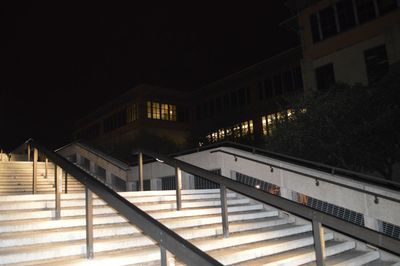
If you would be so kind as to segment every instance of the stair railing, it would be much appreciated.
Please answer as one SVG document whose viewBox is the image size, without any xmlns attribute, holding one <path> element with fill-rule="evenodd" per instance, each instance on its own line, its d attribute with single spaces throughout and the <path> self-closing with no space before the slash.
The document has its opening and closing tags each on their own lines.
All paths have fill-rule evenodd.
<svg viewBox="0 0 400 266">
<path fill-rule="evenodd" d="M 93 241 L 93 193 L 95 194 L 129 221 L 133 225 L 137 227 L 146 235 L 150 237 L 160 245 L 161 265 L 167 266 L 167 251 L 171 252 L 184 263 L 188 265 L 196 265 L 200 266 L 207 265 L 223 265 L 216 260 L 156 220 L 136 206 L 102 183 L 90 174 L 77 166 L 58 154 L 50 150 L 33 140 L 30 140 L 26 143 L 34 150 L 34 154 L 42 153 L 51 161 L 58 167 L 62 168 L 68 174 L 75 177 L 78 181 L 84 185 L 85 189 L 86 230 L 86 257 L 91 260 L 94 256 Z M 56 187 L 55 192 L 56 207 L 55 218 L 59 219 L 61 216 L 60 192 L 58 188 L 61 182 L 57 181 L 59 175 L 55 174 Z"/>
<path fill-rule="evenodd" d="M 334 230 L 386 251 L 400 255 L 400 241 L 372 230 L 352 223 L 308 207 L 273 194 L 267 193 L 259 189 L 248 186 L 237 181 L 211 172 L 180 160 L 151 151 L 140 149 L 134 152 L 138 157 L 139 182 L 143 182 L 143 162 L 141 158 L 145 155 L 176 169 L 176 187 L 176 198 L 178 211 L 180 207 L 178 203 L 181 202 L 181 171 L 201 177 L 220 185 L 222 226 L 224 236 L 229 238 L 229 230 L 227 206 L 227 198 L 226 194 L 228 189 L 258 201 L 272 206 L 310 221 L 312 225 L 315 252 L 317 265 L 325 265 L 325 250 L 324 231 L 323 226 Z"/>
</svg>

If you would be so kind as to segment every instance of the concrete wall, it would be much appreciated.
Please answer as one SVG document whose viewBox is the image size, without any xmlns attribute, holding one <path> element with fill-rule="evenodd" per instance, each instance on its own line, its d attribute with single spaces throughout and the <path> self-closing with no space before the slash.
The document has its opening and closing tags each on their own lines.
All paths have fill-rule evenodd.
<svg viewBox="0 0 400 266">
<path fill-rule="evenodd" d="M 236 161 L 234 156 L 221 152 L 210 153 L 212 149 L 176 157 L 178 159 L 207 170 L 220 169 L 223 176 L 234 178 L 236 171 L 281 187 L 281 196 L 291 199 L 294 191 L 365 215 L 365 225 L 373 229 L 377 229 L 377 220 L 388 222 L 400 226 L 400 203 L 378 197 L 380 202 L 375 203 L 375 194 L 394 198 L 400 201 L 400 192 L 343 177 L 292 164 L 232 148 L 221 147 L 217 149 L 227 152 L 237 154 Z M 91 161 L 91 169 L 98 165 L 106 169 L 107 177 L 107 183 L 112 184 L 108 176 L 116 175 L 127 182 L 127 190 L 136 190 L 135 183 L 138 179 L 138 167 L 123 168 L 106 161 L 102 158 L 76 145 L 72 145 L 58 152 L 65 156 L 76 153 L 87 158 Z M 152 190 L 161 189 L 161 178 L 175 175 L 175 168 L 160 162 L 144 164 L 144 179 L 150 179 Z M 194 179 L 192 174 L 183 172 L 183 189 L 194 189 Z M 254 162 L 245 158 L 248 158 L 265 163 Z M 338 184 L 333 184 L 326 181 L 332 181 Z M 351 188 L 362 190 L 358 191 Z"/>
</svg>

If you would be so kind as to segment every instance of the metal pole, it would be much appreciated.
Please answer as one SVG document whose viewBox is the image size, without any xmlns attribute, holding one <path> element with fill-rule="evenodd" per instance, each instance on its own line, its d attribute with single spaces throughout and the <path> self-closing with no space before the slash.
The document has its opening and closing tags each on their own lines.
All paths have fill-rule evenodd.
<svg viewBox="0 0 400 266">
<path fill-rule="evenodd" d="M 325 264 L 325 247 L 324 230 L 321 223 L 317 221 L 313 220 L 312 223 L 313 232 L 314 240 L 314 244 L 316 260 L 318 266 L 324 266 Z"/>
<path fill-rule="evenodd" d="M 175 168 L 176 186 L 176 202 L 177 210 L 181 210 L 182 208 L 181 189 L 182 191 L 182 173 L 179 167 L 177 167 Z"/>
<path fill-rule="evenodd" d="M 60 219 L 61 215 L 61 206 L 60 193 L 60 188 L 62 185 L 62 183 L 60 179 L 60 176 L 62 176 L 61 170 L 60 168 L 60 173 L 58 173 L 57 165 L 54 164 L 55 182 L 55 219 Z"/>
<path fill-rule="evenodd" d="M 45 178 L 49 177 L 48 176 L 48 158 L 45 158 Z"/>
<path fill-rule="evenodd" d="M 27 146 L 27 161 L 31 161 L 31 148 L 29 144 Z"/>
<path fill-rule="evenodd" d="M 226 187 L 223 185 L 221 185 L 220 188 L 220 194 L 221 208 L 222 222 L 223 234 L 225 238 L 229 237 L 229 224 L 228 217 L 227 202 L 227 198 Z"/>
<path fill-rule="evenodd" d="M 65 184 L 64 191 L 66 195 L 68 192 L 68 174 L 65 170 Z"/>
<path fill-rule="evenodd" d="M 170 266 L 175 265 L 175 259 L 173 255 L 160 243 L 160 248 L 161 262 L 161 266 Z"/>
<path fill-rule="evenodd" d="M 86 186 L 85 189 L 85 197 L 86 217 L 86 243 L 87 251 L 86 255 L 87 259 L 92 259 L 94 255 L 93 246 L 93 200 L 92 193 Z"/>
<path fill-rule="evenodd" d="M 35 147 L 34 149 L 33 164 L 33 171 L 32 190 L 32 194 L 36 194 L 37 192 L 37 165 L 38 155 L 38 151 Z"/>
<path fill-rule="evenodd" d="M 139 184 L 139 190 L 142 191 L 144 190 L 143 181 L 143 154 L 140 152 L 138 155 L 138 168 Z"/>
</svg>

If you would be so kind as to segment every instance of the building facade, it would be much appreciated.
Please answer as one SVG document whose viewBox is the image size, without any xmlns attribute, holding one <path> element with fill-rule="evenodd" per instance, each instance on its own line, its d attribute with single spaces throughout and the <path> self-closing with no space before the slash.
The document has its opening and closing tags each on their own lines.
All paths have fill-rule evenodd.
<svg viewBox="0 0 400 266">
<path fill-rule="evenodd" d="M 380 79 L 387 71 L 390 65 L 400 61 L 400 0 L 324 0 L 318 1 L 292 0 L 286 4 L 297 13 L 304 58 L 302 64 L 304 87 L 308 90 L 318 90 L 325 89 L 337 82 L 352 84 L 359 83 L 365 85 L 372 84 Z"/>
</svg>

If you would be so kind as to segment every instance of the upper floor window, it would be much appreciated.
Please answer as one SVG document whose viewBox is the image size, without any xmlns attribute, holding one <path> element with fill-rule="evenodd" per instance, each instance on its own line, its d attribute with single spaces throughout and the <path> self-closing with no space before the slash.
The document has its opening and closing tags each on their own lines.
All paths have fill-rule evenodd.
<svg viewBox="0 0 400 266">
<path fill-rule="evenodd" d="M 104 132 L 108 132 L 123 126 L 127 124 L 127 114 L 126 109 L 121 110 L 111 115 L 105 119 L 104 120 L 103 122 Z"/>
<path fill-rule="evenodd" d="M 315 73 L 317 84 L 317 89 L 319 90 L 323 90 L 328 89 L 333 85 L 335 84 L 335 77 L 333 65 L 332 63 L 319 67 L 315 69 Z"/>
<path fill-rule="evenodd" d="M 351 0 L 344 0 L 337 2 L 336 6 L 337 14 L 339 22 L 340 30 L 343 31 L 347 30 L 355 26 L 356 23 L 355 18 L 354 8 L 353 1 Z"/>
<path fill-rule="evenodd" d="M 377 3 L 380 16 L 381 15 L 385 14 L 391 11 L 396 9 L 400 3 L 398 0 L 378 0 Z"/>
<path fill-rule="evenodd" d="M 147 104 L 147 118 L 152 119 L 160 120 L 176 121 L 177 117 L 176 116 L 177 112 L 176 107 L 175 105 L 168 104 L 148 101 Z"/>
<path fill-rule="evenodd" d="M 312 36 L 314 42 L 317 42 L 343 31 L 349 30 L 357 24 L 361 24 L 372 20 L 400 7 L 400 0 L 339 0 L 333 5 L 320 11 L 310 15 L 309 19 Z"/>
<path fill-rule="evenodd" d="M 320 11 L 319 16 L 320 17 L 321 29 L 323 38 L 326 38 L 335 35 L 338 31 L 337 29 L 335 15 L 333 7 L 329 7 L 324 9 Z"/>
<path fill-rule="evenodd" d="M 376 17 L 376 13 L 374 4 L 374 0 L 355 0 L 358 16 L 359 23 L 363 23 L 371 20 L 375 18 Z"/>
</svg>

